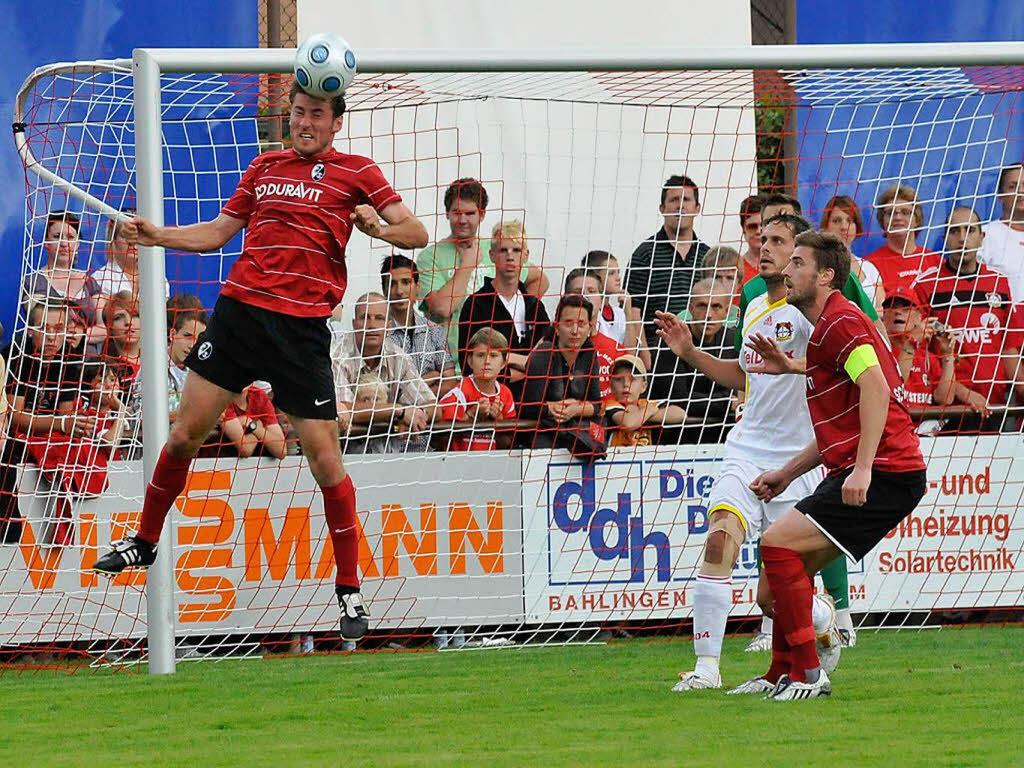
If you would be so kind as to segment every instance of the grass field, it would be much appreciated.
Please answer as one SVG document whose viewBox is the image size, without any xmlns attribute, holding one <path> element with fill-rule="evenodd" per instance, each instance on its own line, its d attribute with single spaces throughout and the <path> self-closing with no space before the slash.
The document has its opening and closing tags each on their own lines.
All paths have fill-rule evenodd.
<svg viewBox="0 0 1024 768">
<path fill-rule="evenodd" d="M 675 695 L 669 691 L 678 671 L 693 661 L 688 640 L 631 640 L 605 645 L 444 653 L 380 653 L 180 664 L 174 677 L 103 673 L 3 675 L 0 679 L 0 766 L 151 766 L 612 765 L 775 766 L 815 764 L 842 766 L 1024 766 L 1024 627 L 992 627 L 900 632 L 861 632 L 859 645 L 843 654 L 831 698 L 776 704 L 753 697 L 726 697 L 719 690 Z M 726 684 L 736 684 L 766 668 L 767 656 L 742 653 L 747 637 L 727 638 L 723 664 Z"/>
</svg>

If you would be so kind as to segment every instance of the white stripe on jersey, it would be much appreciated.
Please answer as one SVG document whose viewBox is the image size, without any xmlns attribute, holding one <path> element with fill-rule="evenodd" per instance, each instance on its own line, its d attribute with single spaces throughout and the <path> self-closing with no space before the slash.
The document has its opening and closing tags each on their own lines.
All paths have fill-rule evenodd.
<svg viewBox="0 0 1024 768">
<path fill-rule="evenodd" d="M 807 403 L 805 377 L 801 375 L 779 375 L 747 373 L 747 395 L 742 417 L 727 437 L 723 458 L 739 458 L 766 468 L 779 467 L 815 439 Z M 746 307 L 739 363 L 744 371 L 762 361 L 746 344 L 757 333 L 775 340 L 782 350 L 795 358 L 805 358 L 807 345 L 814 328 L 801 312 L 787 303 L 784 298 L 774 304 L 769 301 L 767 294 L 762 294 L 751 301 Z"/>
</svg>

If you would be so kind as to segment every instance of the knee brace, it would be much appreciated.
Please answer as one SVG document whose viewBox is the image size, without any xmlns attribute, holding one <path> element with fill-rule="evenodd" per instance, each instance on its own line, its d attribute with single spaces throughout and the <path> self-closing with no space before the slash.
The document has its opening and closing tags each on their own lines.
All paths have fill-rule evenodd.
<svg viewBox="0 0 1024 768">
<path fill-rule="evenodd" d="M 746 537 L 745 520 L 732 508 L 717 507 L 708 512 L 711 519 L 705 546 L 704 559 L 700 569 L 700 575 L 722 578 L 729 577 L 738 558 L 739 550 Z"/>
</svg>

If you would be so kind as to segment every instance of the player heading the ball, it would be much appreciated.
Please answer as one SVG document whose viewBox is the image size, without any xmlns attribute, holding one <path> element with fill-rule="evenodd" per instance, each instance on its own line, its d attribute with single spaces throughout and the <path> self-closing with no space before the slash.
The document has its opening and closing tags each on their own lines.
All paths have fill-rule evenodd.
<svg viewBox="0 0 1024 768">
<path fill-rule="evenodd" d="M 267 380 L 273 387 L 276 405 L 290 417 L 322 496 L 337 568 L 336 590 L 341 610 L 341 634 L 345 640 L 357 640 L 367 632 L 369 615 L 359 591 L 355 489 L 342 464 L 327 320 L 347 288 L 346 246 L 354 228 L 399 248 L 424 247 L 428 241 L 426 229 L 405 205 L 372 159 L 340 153 L 331 146 L 344 120 L 345 104 L 342 94 L 326 100 L 309 95 L 296 84 L 291 89 L 290 125 L 292 148 L 262 154 L 253 159 L 232 196 L 215 219 L 191 225 L 159 227 L 139 216 L 121 227 L 127 240 L 186 251 L 203 252 L 218 250 L 245 226 L 247 232 L 242 253 L 229 272 L 209 324 L 184 363 L 189 369 L 177 417 L 147 487 L 139 530 L 99 559 L 93 569 L 110 574 L 153 564 L 167 511 L 184 487 L 190 463 L 202 442 L 233 397 L 254 380 Z"/>
</svg>

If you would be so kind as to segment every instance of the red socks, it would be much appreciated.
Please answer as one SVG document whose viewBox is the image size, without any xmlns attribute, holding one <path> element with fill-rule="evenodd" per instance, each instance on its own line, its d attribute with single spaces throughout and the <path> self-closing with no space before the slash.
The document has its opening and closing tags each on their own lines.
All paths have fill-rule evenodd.
<svg viewBox="0 0 1024 768">
<path fill-rule="evenodd" d="M 321 487 L 324 503 L 324 509 L 329 531 L 333 546 L 336 565 L 336 585 L 358 590 L 359 582 L 357 574 L 358 556 L 358 530 L 356 512 L 355 491 L 350 475 L 340 483 L 331 487 Z"/>
<path fill-rule="evenodd" d="M 168 454 L 165 447 L 162 451 L 153 472 L 153 476 L 146 490 L 138 537 L 154 545 L 158 542 L 168 510 L 185 486 L 192 459 L 176 459 Z"/>
<path fill-rule="evenodd" d="M 761 554 L 774 602 L 773 638 L 784 639 L 790 648 L 790 662 L 788 672 L 791 679 L 798 682 L 806 682 L 806 670 L 820 666 L 817 654 L 811 611 L 813 588 L 810 580 L 806 574 L 803 563 L 796 551 L 788 548 L 762 546 Z M 774 650 L 772 668 L 776 666 Z"/>
<path fill-rule="evenodd" d="M 770 683 L 777 683 L 779 678 L 784 674 L 789 674 L 791 663 L 792 651 L 783 631 L 781 623 L 773 618 L 772 629 L 772 660 L 768 671 L 764 676 Z M 774 614 L 777 618 L 777 603 Z"/>
</svg>

